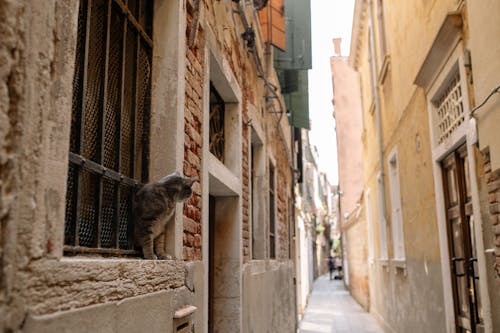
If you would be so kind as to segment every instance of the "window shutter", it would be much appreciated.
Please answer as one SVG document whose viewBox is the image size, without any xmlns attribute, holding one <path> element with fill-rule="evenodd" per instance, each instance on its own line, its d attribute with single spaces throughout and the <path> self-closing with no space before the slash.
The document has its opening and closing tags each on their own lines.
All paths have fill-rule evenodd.
<svg viewBox="0 0 500 333">
<path fill-rule="evenodd" d="M 275 68 L 290 70 L 292 69 L 297 70 L 312 69 L 311 38 L 311 9 L 310 0 L 287 0 L 285 8 L 286 49 L 280 48 L 275 51 Z"/>
<path fill-rule="evenodd" d="M 263 36 L 265 42 L 269 42 L 276 47 L 282 50 L 286 49 L 285 20 L 285 11 L 284 0 L 270 0 L 268 3 L 259 13 Z"/>
<path fill-rule="evenodd" d="M 297 70 L 293 76 L 287 75 L 280 75 L 280 78 L 286 79 L 287 77 L 296 79 L 297 80 L 290 85 L 296 90 L 283 94 L 289 116 L 289 120 L 291 125 L 298 128 L 310 129 L 309 121 L 308 96 L 308 75 L 307 70 Z M 282 87 L 287 83 L 280 79 L 280 83 Z"/>
</svg>

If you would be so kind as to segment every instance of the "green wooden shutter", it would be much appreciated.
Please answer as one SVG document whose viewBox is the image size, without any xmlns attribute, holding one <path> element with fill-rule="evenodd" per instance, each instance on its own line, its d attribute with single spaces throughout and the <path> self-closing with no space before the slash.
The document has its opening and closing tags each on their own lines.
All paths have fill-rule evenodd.
<svg viewBox="0 0 500 333">
<path fill-rule="evenodd" d="M 275 67 L 281 69 L 312 69 L 311 38 L 311 11 L 310 0 L 285 0 L 285 19 L 286 41 L 286 49 L 284 52 L 276 48 L 275 51 Z"/>
</svg>

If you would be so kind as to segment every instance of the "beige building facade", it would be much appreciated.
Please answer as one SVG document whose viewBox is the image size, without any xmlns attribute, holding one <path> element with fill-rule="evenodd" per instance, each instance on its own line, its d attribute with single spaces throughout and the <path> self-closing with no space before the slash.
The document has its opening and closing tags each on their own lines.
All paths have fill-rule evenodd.
<svg viewBox="0 0 500 333">
<path fill-rule="evenodd" d="M 272 47 L 262 41 L 259 14 L 252 1 L 156 0 L 85 0 L 29 2 L 0 0 L 0 330 L 11 332 L 144 332 L 228 332 L 293 332 L 296 326 L 294 277 L 292 132 L 285 111 L 273 63 Z M 165 249 L 172 257 L 168 260 L 144 260 L 134 248 L 131 233 L 133 192 L 139 183 L 157 180 L 174 171 L 199 178 L 186 205 L 178 204 L 165 236 Z M 241 35 L 251 27 L 254 34 Z"/>
<path fill-rule="evenodd" d="M 359 74 L 349 66 L 347 57 L 341 55 L 341 39 L 333 39 L 334 55 L 330 59 L 333 88 L 333 115 L 336 127 L 339 185 L 338 186 L 339 204 L 338 211 L 344 249 L 343 257 L 345 264 L 344 280 L 348 287 L 351 294 L 365 309 L 369 308 L 368 264 L 370 252 L 368 245 L 368 234 L 366 218 L 362 203 L 365 199 L 363 193 L 363 171 L 361 133 L 363 128 L 361 111 L 361 100 L 359 84 L 360 80 Z"/>
<path fill-rule="evenodd" d="M 370 265 L 370 309 L 389 332 L 495 332 L 499 329 L 497 316 L 500 297 L 498 293 L 498 165 L 495 159 L 499 138 L 497 129 L 498 103 L 498 25 L 494 12 L 499 10 L 497 2 L 452 1 L 400 2 L 378 0 L 374 1 L 356 1 L 351 46 L 350 64 L 360 73 L 363 108 L 363 148 L 365 200 L 369 230 L 369 240 L 373 240 L 375 259 Z M 491 91 L 490 100 L 481 105 Z"/>
</svg>

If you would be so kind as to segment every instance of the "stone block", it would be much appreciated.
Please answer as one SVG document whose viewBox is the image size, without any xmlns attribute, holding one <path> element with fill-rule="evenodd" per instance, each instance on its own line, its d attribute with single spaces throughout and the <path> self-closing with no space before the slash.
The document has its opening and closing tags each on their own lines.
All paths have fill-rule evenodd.
<svg viewBox="0 0 500 333">
<path fill-rule="evenodd" d="M 500 224 L 498 224 L 493 227 L 493 231 L 495 235 L 500 235 Z"/>
<path fill-rule="evenodd" d="M 117 303 L 116 310 L 116 332 L 128 332 L 132 333 L 151 332 L 168 332 L 168 328 L 172 327 L 173 310 L 171 305 L 171 301 L 173 297 L 173 291 L 162 291 L 154 293 L 126 299 Z"/>
<path fill-rule="evenodd" d="M 66 333 L 77 333 L 96 332 L 111 333 L 116 332 L 116 303 L 106 303 L 108 304 L 97 305 L 71 310 L 58 312 L 48 315 L 36 316 L 28 315 L 27 319 L 24 326 L 23 331 L 27 333 L 51 333 L 55 332 Z"/>
</svg>

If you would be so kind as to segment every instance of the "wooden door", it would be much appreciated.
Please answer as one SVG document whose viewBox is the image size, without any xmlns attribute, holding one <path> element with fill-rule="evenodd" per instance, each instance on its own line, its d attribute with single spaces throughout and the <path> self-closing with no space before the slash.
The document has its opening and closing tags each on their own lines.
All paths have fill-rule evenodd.
<svg viewBox="0 0 500 333">
<path fill-rule="evenodd" d="M 443 183 L 446 203 L 446 210 L 451 272 L 452 272 L 452 285 L 454 298 L 457 332 L 464 333 L 477 333 L 482 332 L 482 312 L 480 296 L 478 292 L 478 274 L 475 244 L 474 239 L 474 220 L 472 212 L 472 207 L 466 146 L 464 144 L 442 161 Z"/>
</svg>

